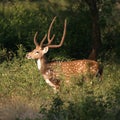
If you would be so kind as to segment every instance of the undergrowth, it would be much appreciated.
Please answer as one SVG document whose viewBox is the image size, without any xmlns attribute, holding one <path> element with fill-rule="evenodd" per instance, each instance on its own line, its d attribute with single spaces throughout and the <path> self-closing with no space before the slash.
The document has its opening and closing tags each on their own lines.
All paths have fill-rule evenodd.
<svg viewBox="0 0 120 120">
<path fill-rule="evenodd" d="M 116 120 L 120 119 L 120 69 L 120 65 L 116 63 L 103 62 L 104 66 L 103 78 L 101 82 L 96 78 L 86 82 L 79 80 L 73 79 L 72 81 L 73 85 L 69 86 L 62 84 L 60 92 L 55 94 L 51 87 L 47 85 L 37 69 L 35 61 L 31 60 L 27 60 L 24 58 L 20 58 L 14 57 L 14 59 L 10 61 L 5 61 L 0 64 L 0 106 L 1 104 L 0 113 L 0 119 L 5 120 L 9 119 L 10 120 Z"/>
</svg>

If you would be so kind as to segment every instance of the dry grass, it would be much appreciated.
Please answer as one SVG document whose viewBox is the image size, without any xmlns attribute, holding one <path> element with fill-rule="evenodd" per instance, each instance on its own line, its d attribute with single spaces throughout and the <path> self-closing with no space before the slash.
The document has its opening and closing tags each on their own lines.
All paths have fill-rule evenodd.
<svg viewBox="0 0 120 120">
<path fill-rule="evenodd" d="M 37 119 L 41 119 L 45 116 L 39 113 L 39 106 L 38 102 L 34 101 L 31 101 L 20 96 L 13 96 L 5 99 L 1 99 L 0 102 L 0 120 L 17 120 L 15 119 L 23 120 L 30 119 L 32 120 Z"/>
</svg>

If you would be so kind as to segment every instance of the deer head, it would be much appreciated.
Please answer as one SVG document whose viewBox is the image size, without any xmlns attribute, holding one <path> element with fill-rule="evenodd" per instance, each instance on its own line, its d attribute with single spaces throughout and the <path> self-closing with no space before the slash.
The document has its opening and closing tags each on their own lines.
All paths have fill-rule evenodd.
<svg viewBox="0 0 120 120">
<path fill-rule="evenodd" d="M 66 32 L 66 21 L 65 19 L 64 25 L 64 29 L 62 38 L 60 43 L 58 44 L 60 45 L 51 45 L 51 44 L 55 37 L 55 33 L 52 37 L 51 39 L 50 37 L 50 33 L 54 22 L 56 18 L 57 17 L 54 17 L 49 27 L 48 32 L 48 36 L 46 33 L 45 35 L 41 41 L 39 45 L 36 39 L 38 34 L 38 32 L 35 33 L 34 38 L 34 43 L 36 47 L 33 51 L 28 53 L 26 56 L 28 59 L 41 59 L 44 55 L 45 54 L 48 52 L 49 48 L 57 48 L 61 47 L 64 41 L 65 36 Z M 47 44 L 43 44 L 47 37 L 48 41 L 48 43 Z"/>
</svg>

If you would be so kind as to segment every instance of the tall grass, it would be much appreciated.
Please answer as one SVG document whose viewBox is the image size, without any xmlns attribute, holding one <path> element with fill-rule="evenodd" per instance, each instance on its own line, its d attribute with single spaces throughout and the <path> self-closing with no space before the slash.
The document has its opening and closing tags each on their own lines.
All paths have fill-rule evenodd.
<svg viewBox="0 0 120 120">
<path fill-rule="evenodd" d="M 74 120 L 72 119 L 79 120 L 118 120 L 120 117 L 119 113 L 120 111 L 120 65 L 116 63 L 103 62 L 104 66 L 103 80 L 99 81 L 95 78 L 91 80 L 86 82 L 79 80 L 73 79 L 72 81 L 73 85 L 69 86 L 62 84 L 60 92 L 54 95 L 52 88 L 46 84 L 41 75 L 37 69 L 35 61 L 31 60 L 27 60 L 20 54 L 24 49 L 19 45 L 18 54 L 19 57 L 14 56 L 13 60 L 9 61 L 9 60 L 5 61 L 0 64 L 0 102 L 1 106 L 0 111 L 0 116 L 1 120 L 7 120 L 8 118 L 12 120 L 28 120 L 26 119 L 35 120 L 41 120 L 39 119 L 46 120 Z"/>
</svg>

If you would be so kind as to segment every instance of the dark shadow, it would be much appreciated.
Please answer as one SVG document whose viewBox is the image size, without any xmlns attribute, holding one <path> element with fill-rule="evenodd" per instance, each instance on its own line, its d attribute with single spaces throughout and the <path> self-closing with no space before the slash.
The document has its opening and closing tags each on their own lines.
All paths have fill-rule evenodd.
<svg viewBox="0 0 120 120">
<path fill-rule="evenodd" d="M 68 119 L 69 120 L 103 120 L 104 117 L 106 113 L 105 110 L 104 103 L 101 101 L 97 101 L 96 102 L 95 97 L 91 96 L 93 97 L 87 97 L 83 102 L 75 103 L 69 102 L 68 105 L 69 103 L 68 107 L 65 108 L 63 107 L 64 103 L 59 96 L 58 96 L 53 99 L 53 101 L 52 105 L 50 109 L 50 110 L 45 113 L 47 115 L 47 119 L 50 120 L 62 120 L 60 119 L 64 120 Z"/>
<path fill-rule="evenodd" d="M 92 95 L 89 96 L 89 95 L 85 97 L 82 101 L 78 102 L 71 102 L 72 100 L 71 101 L 66 103 L 66 102 L 61 99 L 59 95 L 56 95 L 53 99 L 51 106 L 51 107 L 48 111 L 46 108 L 42 109 L 41 109 L 40 113 L 46 114 L 45 115 L 47 120 L 80 120 L 119 120 L 120 118 L 120 105 L 119 107 L 120 101 L 120 95 L 118 89 L 116 89 L 113 91 L 116 99 L 113 98 L 111 94 L 111 97 L 109 96 L 108 95 L 106 100 L 104 100 L 104 96 L 100 96 L 96 97 Z M 65 104 L 69 105 L 65 107 Z"/>
</svg>

